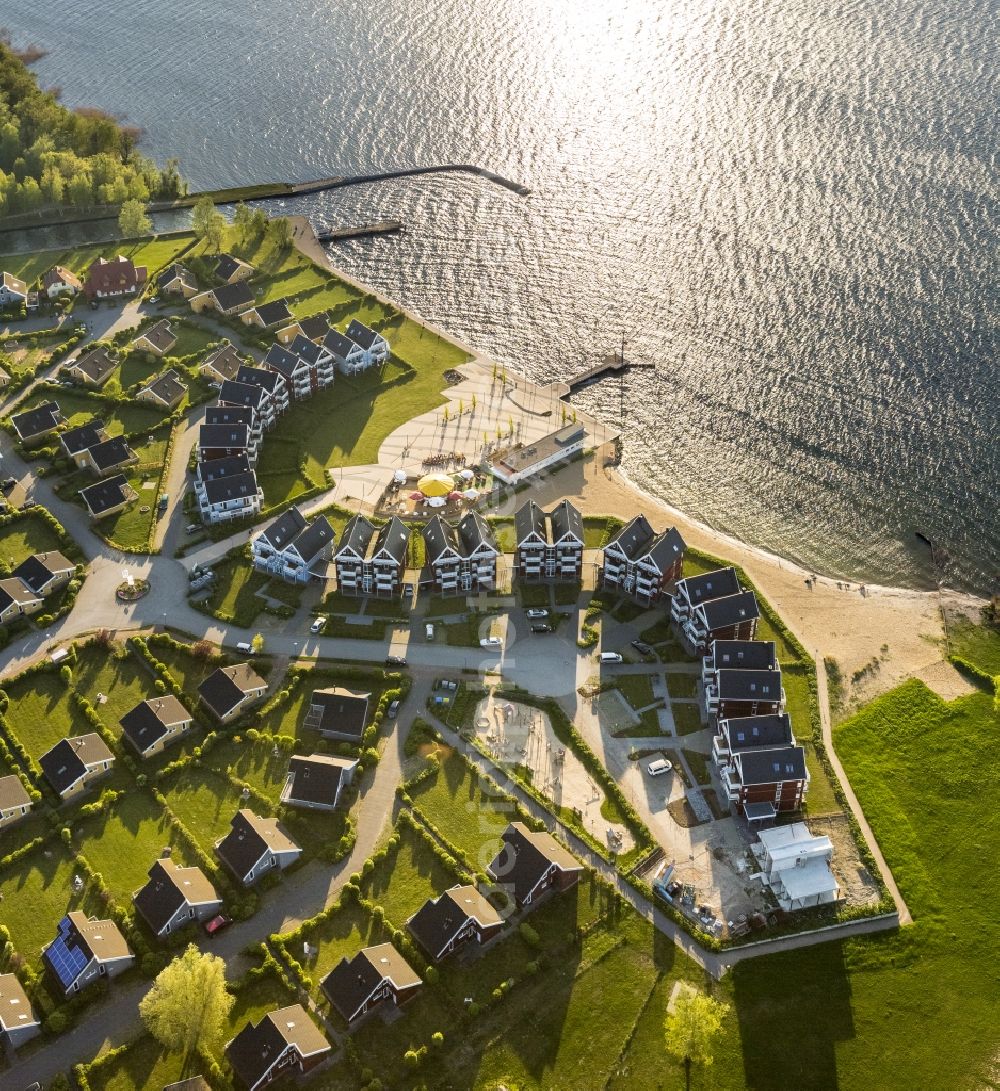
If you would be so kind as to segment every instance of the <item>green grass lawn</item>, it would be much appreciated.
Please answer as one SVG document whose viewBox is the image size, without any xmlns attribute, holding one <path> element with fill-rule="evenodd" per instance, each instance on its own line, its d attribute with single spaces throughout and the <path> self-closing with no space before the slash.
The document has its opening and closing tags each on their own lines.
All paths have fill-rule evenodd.
<svg viewBox="0 0 1000 1091">
<path fill-rule="evenodd" d="M 807 767 L 811 778 L 807 799 L 807 810 L 815 815 L 841 810 L 834 794 L 833 786 L 817 754 L 812 735 L 811 722 L 813 700 L 807 676 L 801 666 L 793 663 L 782 671 L 782 683 L 786 697 L 786 711 L 790 717 L 796 740 L 804 748 Z"/>
<path fill-rule="evenodd" d="M 256 594 L 270 583 L 268 575 L 255 571 L 249 563 L 241 559 L 221 561 L 212 565 L 216 578 L 215 588 L 202 607 L 220 620 L 229 621 L 242 627 L 250 627 L 266 603 Z"/>
<path fill-rule="evenodd" d="M 276 805 L 286 778 L 289 759 L 289 753 L 282 751 L 275 757 L 273 744 L 266 738 L 253 742 L 241 734 L 217 745 L 203 758 L 205 767 L 249 784 L 266 796 Z"/>
<path fill-rule="evenodd" d="M 694 674 L 668 672 L 666 676 L 667 689 L 671 698 L 693 698 L 697 697 L 698 676 Z"/>
<path fill-rule="evenodd" d="M 952 626 L 949 632 L 950 640 L 950 652 L 973 663 L 992 676 L 1000 675 L 1000 629 L 983 625 L 974 625 L 966 620 Z"/>
<path fill-rule="evenodd" d="M 59 839 L 53 837 L 22 860 L 0 873 L 0 894 L 2 898 L 2 922 L 9 928 L 15 949 L 32 963 L 37 964 L 42 947 L 54 938 L 59 920 L 70 910 L 80 908 L 95 916 L 100 911 L 96 901 L 85 892 L 78 895 L 72 893 L 72 879 L 79 869 Z"/>
<path fill-rule="evenodd" d="M 3 689 L 10 701 L 4 717 L 10 728 L 33 758 L 37 759 L 63 738 L 89 733 L 93 730 L 83 716 L 70 701 L 69 692 L 57 673 L 42 672 L 26 678 L 5 683 Z"/>
<path fill-rule="evenodd" d="M 162 423 L 163 415 L 160 411 L 144 403 L 134 401 L 116 402 L 76 389 L 47 387 L 27 398 L 23 404 L 18 406 L 18 412 L 31 408 L 45 401 L 55 399 L 67 420 L 67 427 L 75 427 L 96 417 L 104 421 L 109 435 L 145 433 Z"/>
<path fill-rule="evenodd" d="M 424 838 L 404 825 L 398 830 L 400 841 L 398 848 L 389 854 L 362 883 L 362 892 L 365 898 L 382 906 L 390 923 L 399 929 L 405 929 L 406 922 L 429 898 L 436 897 L 459 881 L 457 876 L 445 868 Z"/>
<path fill-rule="evenodd" d="M 498 850 L 500 834 L 511 819 L 510 803 L 484 788 L 484 783 L 463 758 L 455 752 L 448 752 L 437 773 L 417 786 L 412 793 L 413 803 L 421 812 L 463 856 L 466 864 L 474 871 L 481 871 Z M 476 816 L 477 821 L 470 821 L 470 815 Z"/>
<path fill-rule="evenodd" d="M 180 1080 L 200 1075 L 205 1064 L 197 1055 L 187 1059 L 163 1047 L 150 1034 L 144 1034 L 128 1045 L 126 1050 L 109 1061 L 94 1068 L 87 1073 L 88 1086 L 94 1091 L 134 1091 L 138 1088 L 151 1087 L 163 1087 Z"/>
<path fill-rule="evenodd" d="M 48 524 L 36 514 L 28 513 L 10 524 L 0 527 L 0 559 L 14 567 L 33 554 L 61 549 L 59 540 Z"/>
<path fill-rule="evenodd" d="M 232 818 L 241 807 L 248 805 L 241 797 L 240 790 L 225 777 L 211 770 L 188 767 L 173 778 L 163 790 L 168 806 L 187 827 L 208 855 L 213 856 L 215 842 L 229 833 Z M 255 802 L 249 805 L 256 813 L 260 813 L 259 805 Z"/>
<path fill-rule="evenodd" d="M 149 546 L 151 531 L 157 517 L 156 512 L 162 466 L 143 464 L 126 474 L 127 481 L 137 495 L 137 499 L 122 511 L 94 523 L 94 530 L 108 541 L 132 552 L 146 552 Z M 153 482 L 153 488 L 143 488 L 146 482 Z"/>
<path fill-rule="evenodd" d="M 167 846 L 172 846 L 172 860 L 184 865 L 183 851 L 160 806 L 149 795 L 134 788 L 115 804 L 112 812 L 86 821 L 77 842 L 81 852 L 104 878 L 116 899 L 122 905 L 129 905 L 134 891 L 145 884 L 149 869 Z"/>
<path fill-rule="evenodd" d="M 306 936 L 308 941 L 319 953 L 302 964 L 314 981 L 313 995 L 327 1008 L 327 1003 L 319 987 L 322 978 L 345 957 L 351 958 L 363 948 L 388 941 L 389 936 L 385 925 L 377 921 L 369 911 L 355 902 L 348 902 L 335 912 L 315 929 L 310 929 Z M 300 945 L 289 953 L 302 963 L 302 950 Z"/>
<path fill-rule="evenodd" d="M 119 722 L 122 716 L 142 701 L 156 696 L 153 675 L 136 657 L 123 649 L 108 650 L 96 645 L 80 650 L 74 672 L 74 688 L 94 706 L 105 725 L 117 736 L 121 734 Z M 103 703 L 97 698 L 102 693 L 106 699 Z"/>
<path fill-rule="evenodd" d="M 300 746 L 313 748 L 319 739 L 318 733 L 310 729 L 304 729 L 302 723 L 314 690 L 340 686 L 370 695 L 368 710 L 368 725 L 374 715 L 383 692 L 392 686 L 378 671 L 357 680 L 332 668 L 313 669 L 307 673 L 293 690 L 291 698 L 280 706 L 271 708 L 266 705 L 256 717 L 254 725 L 262 732 L 275 735 L 286 735 L 300 739 Z"/>
<path fill-rule="evenodd" d="M 120 252 L 137 264 L 145 264 L 151 274 L 161 267 L 167 264 L 191 242 L 193 236 L 183 234 L 171 237 L 151 237 L 136 243 L 124 244 L 117 242 L 79 246 L 67 249 L 56 249 L 13 254 L 0 258 L 0 267 L 31 283 L 55 264 L 65 266 L 83 278 L 90 264 L 99 257 L 111 258 Z"/>
<path fill-rule="evenodd" d="M 653 703 L 655 699 L 651 677 L 644 674 L 626 674 L 613 677 L 613 685 L 636 711 Z"/>
<path fill-rule="evenodd" d="M 202 681 L 217 669 L 220 664 L 229 660 L 219 662 L 202 659 L 183 649 L 152 642 L 149 648 L 155 659 L 164 664 L 171 676 L 186 694 L 186 705 L 192 711 L 198 703 L 198 688 Z"/>
<path fill-rule="evenodd" d="M 683 705 L 671 702 L 670 707 L 676 731 L 680 735 L 686 735 L 701 730 L 704 726 L 701 721 L 699 710 L 696 705 Z"/>
</svg>

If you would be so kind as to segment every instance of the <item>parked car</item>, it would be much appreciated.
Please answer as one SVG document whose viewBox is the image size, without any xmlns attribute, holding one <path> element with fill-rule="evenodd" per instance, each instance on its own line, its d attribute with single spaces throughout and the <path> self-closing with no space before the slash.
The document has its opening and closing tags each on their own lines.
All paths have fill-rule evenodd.
<svg viewBox="0 0 1000 1091">
<path fill-rule="evenodd" d="M 310 629 L 312 633 L 321 633 L 324 629 L 326 625 L 327 619 L 325 616 L 319 616 L 311 624 Z"/>
<path fill-rule="evenodd" d="M 648 656 L 653 654 L 652 648 L 646 643 L 638 639 L 631 642 L 631 646 L 643 656 Z"/>
<path fill-rule="evenodd" d="M 196 533 L 200 528 L 201 530 L 201 525 L 197 523 L 189 523 L 185 529 L 185 533 L 190 535 Z"/>
<path fill-rule="evenodd" d="M 223 914 L 219 914 L 214 917 L 205 923 L 204 928 L 207 935 L 212 936 L 225 929 L 232 923 L 232 919 Z"/>
<path fill-rule="evenodd" d="M 545 624 L 536 624 L 531 626 L 531 632 L 533 633 L 540 634 L 551 633 L 553 630 L 552 626 Z"/>
<path fill-rule="evenodd" d="M 400 705 L 400 700 L 393 700 L 389 706 L 386 714 L 388 719 L 396 719 Z"/>
<path fill-rule="evenodd" d="M 652 776 L 656 776 L 670 772 L 672 768 L 672 764 L 669 760 L 663 759 L 657 759 L 647 764 L 647 772 Z"/>
<path fill-rule="evenodd" d="M 158 295 L 153 295 L 149 297 L 147 302 L 150 304 L 154 304 L 158 303 L 159 299 Z"/>
<path fill-rule="evenodd" d="M 435 628 L 433 623 L 425 623 L 425 639 L 432 642 L 435 638 Z"/>
<path fill-rule="evenodd" d="M 237 642 L 236 646 L 236 650 L 241 653 L 251 656 L 255 654 L 254 650 L 251 644 L 247 642 Z"/>
<path fill-rule="evenodd" d="M 437 679 L 434 688 L 437 689 L 451 690 L 452 691 L 457 690 L 458 683 L 452 680 L 446 679 Z"/>
<path fill-rule="evenodd" d="M 407 661 L 404 657 L 393 655 L 388 655 L 385 660 L 385 665 L 395 667 L 407 667 Z"/>
<path fill-rule="evenodd" d="M 495 636 L 491 636 L 480 639 L 480 646 L 485 649 L 501 649 L 503 646 L 501 639 Z"/>
<path fill-rule="evenodd" d="M 600 662 L 603 664 L 619 664 L 623 662 L 623 658 L 621 654 L 616 652 L 601 652 L 600 657 Z"/>
<path fill-rule="evenodd" d="M 530 619 L 540 619 L 548 616 L 548 610 L 543 608 L 530 608 L 526 610 L 526 616 Z"/>
</svg>

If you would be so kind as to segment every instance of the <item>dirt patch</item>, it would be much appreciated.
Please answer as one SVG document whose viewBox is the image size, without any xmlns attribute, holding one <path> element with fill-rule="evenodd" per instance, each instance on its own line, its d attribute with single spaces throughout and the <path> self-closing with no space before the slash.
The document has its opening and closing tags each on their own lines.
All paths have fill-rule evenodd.
<svg viewBox="0 0 1000 1091">
<path fill-rule="evenodd" d="M 672 819 L 681 827 L 687 829 L 696 827 L 705 824 L 705 820 L 699 820 L 686 797 L 670 802 L 666 808 Z"/>
<path fill-rule="evenodd" d="M 809 830 L 816 835 L 826 834 L 832 842 L 834 851 L 831 867 L 841 887 L 841 894 L 848 906 L 861 906 L 877 903 L 879 896 L 879 887 L 861 860 L 846 816 L 839 814 L 808 819 Z"/>
</svg>

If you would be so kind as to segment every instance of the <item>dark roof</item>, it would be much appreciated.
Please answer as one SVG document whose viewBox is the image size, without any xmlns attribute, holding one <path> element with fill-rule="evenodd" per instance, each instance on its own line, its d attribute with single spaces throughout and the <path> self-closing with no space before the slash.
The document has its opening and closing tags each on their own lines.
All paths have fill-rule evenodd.
<svg viewBox="0 0 1000 1091">
<path fill-rule="evenodd" d="M 146 329 L 139 332 L 134 341 L 138 341 L 141 337 L 145 339 L 162 352 L 167 352 L 176 343 L 177 338 L 168 319 L 162 319 Z"/>
<path fill-rule="evenodd" d="M 60 435 L 60 442 L 70 456 L 92 448 L 102 441 L 105 427 L 104 421 L 100 419 L 94 419 L 89 422 L 67 430 Z"/>
<path fill-rule="evenodd" d="M 653 529 L 644 515 L 638 515 L 625 525 L 609 540 L 608 545 L 617 545 L 630 560 L 635 560 L 644 553 L 646 548 L 655 536 Z"/>
<path fill-rule="evenodd" d="M 12 571 L 11 575 L 22 580 L 35 594 L 41 594 L 44 587 L 54 575 L 66 571 L 75 572 L 76 565 L 58 551 L 48 551 L 27 558 Z"/>
<path fill-rule="evenodd" d="M 85 774 L 87 765 L 102 761 L 112 761 L 114 756 L 98 734 L 92 733 L 82 736 L 62 739 L 39 759 L 39 764 L 46 778 L 55 790 L 60 794 L 76 783 Z"/>
<path fill-rule="evenodd" d="M 490 546 L 493 550 L 498 552 L 496 541 L 492 528 L 477 511 L 469 511 L 460 521 L 458 525 L 458 536 L 464 548 L 466 556 L 470 555 L 482 544 Z"/>
<path fill-rule="evenodd" d="M 168 406 L 172 406 L 178 402 L 187 391 L 187 387 L 180 379 L 179 373 L 174 369 L 169 369 L 145 386 L 143 390 L 151 393 Z"/>
<path fill-rule="evenodd" d="M 249 430 L 245 425 L 203 424 L 199 430 L 199 448 L 206 449 L 234 449 L 238 450 L 247 448 L 250 444 Z M 249 470 L 248 465 L 245 472 Z"/>
<path fill-rule="evenodd" d="M 137 910 L 156 936 L 187 901 L 184 893 L 175 882 L 162 861 L 157 861 L 148 872 L 149 881 L 134 895 L 133 902 Z"/>
<path fill-rule="evenodd" d="M 318 754 L 307 756 L 294 756 L 290 759 L 288 771 L 288 800 L 333 807 L 336 803 L 345 777 L 349 776 L 357 764 L 356 760 Z"/>
<path fill-rule="evenodd" d="M 191 271 L 179 263 L 173 263 L 164 270 L 157 278 L 157 286 L 161 291 L 165 290 L 174 280 L 178 280 L 183 284 L 191 289 L 197 289 L 197 281 Z"/>
<path fill-rule="evenodd" d="M 231 830 L 216 846 L 217 853 L 239 878 L 244 878 L 261 858 L 269 851 L 277 852 L 300 851 L 277 820 L 259 816 L 247 808 L 241 808 L 231 821 Z"/>
<path fill-rule="evenodd" d="M 533 500 L 528 500 L 515 512 L 514 521 L 516 539 L 518 543 L 522 542 L 532 533 L 537 534 L 543 542 L 547 540 L 545 514 L 539 505 Z"/>
<path fill-rule="evenodd" d="M 339 331 L 332 327 L 323 339 L 323 346 L 334 355 L 340 358 L 345 358 L 355 349 L 359 347 L 356 343 Z"/>
<path fill-rule="evenodd" d="M 350 518 L 342 534 L 340 546 L 338 551 L 350 548 L 362 558 L 366 557 L 369 544 L 375 535 L 376 531 L 375 525 L 360 513 Z"/>
<path fill-rule="evenodd" d="M 440 956 L 448 944 L 469 919 L 475 920 L 482 929 L 502 924 L 502 919 L 492 905 L 488 902 L 474 885 L 459 886 L 449 889 L 437 898 L 428 899 L 424 904 L 407 922 L 408 929 L 427 953 L 436 958 Z"/>
<path fill-rule="evenodd" d="M 89 452 L 98 470 L 107 470 L 137 460 L 137 455 L 131 448 L 124 436 L 116 436 L 90 447 Z"/>
<path fill-rule="evenodd" d="M 794 741 L 790 719 L 786 712 L 781 714 L 731 718 L 726 722 L 730 747 L 732 751 L 760 748 L 772 748 L 792 745 Z"/>
<path fill-rule="evenodd" d="M 82 371 L 92 382 L 99 383 L 105 380 L 117 365 L 117 359 L 113 358 L 110 352 L 109 346 L 101 344 L 95 347 L 79 356 L 70 366 Z"/>
<path fill-rule="evenodd" d="M 377 332 L 367 326 L 356 319 L 352 319 L 345 332 L 348 338 L 368 351 L 380 336 Z"/>
<path fill-rule="evenodd" d="M 407 549 L 411 532 L 410 527 L 397 517 L 393 515 L 390 520 L 380 529 L 372 551 L 373 556 L 384 549 L 398 563 L 404 563 L 407 555 Z"/>
<path fill-rule="evenodd" d="M 232 284 L 224 284 L 213 289 L 213 294 L 219 309 L 224 312 L 240 306 L 252 303 L 254 298 L 252 288 L 244 281 L 238 281 Z"/>
<path fill-rule="evenodd" d="M 255 312 L 264 324 L 270 326 L 289 320 L 293 317 L 284 298 L 259 305 L 255 308 Z"/>
<path fill-rule="evenodd" d="M 266 686 L 265 681 L 253 671 L 249 664 L 241 663 L 218 668 L 199 685 L 199 694 L 209 707 L 220 716 L 225 715 L 238 705 L 246 693 L 252 692 Z"/>
<path fill-rule="evenodd" d="M 39 405 L 32 409 L 12 416 L 11 421 L 19 436 L 22 440 L 54 430 L 63 419 L 57 402 L 49 401 Z"/>
<path fill-rule="evenodd" d="M 242 406 L 216 405 L 207 408 L 205 419 L 207 425 L 243 425 L 250 429 L 254 423 L 254 410 L 248 407 Z"/>
<path fill-rule="evenodd" d="M 712 645 L 713 656 L 716 669 L 767 670 L 778 669 L 775 641 L 741 640 L 715 640 Z"/>
<path fill-rule="evenodd" d="M 119 722 L 123 730 L 123 734 L 139 753 L 143 753 L 166 735 L 170 726 L 177 723 L 191 720 L 192 716 L 175 696 L 169 694 L 141 702 L 123 716 Z"/>
<path fill-rule="evenodd" d="M 245 364 L 240 367 L 236 377 L 237 382 L 261 387 L 272 394 L 276 391 L 284 388 L 284 377 L 267 369 L 253 367 Z"/>
<path fill-rule="evenodd" d="M 266 392 L 263 387 L 253 384 L 227 379 L 222 382 L 217 400 L 221 403 L 228 403 L 252 408 L 258 410 L 261 404 L 265 400 Z"/>
<path fill-rule="evenodd" d="M 290 351 L 297 357 L 303 360 L 311 366 L 316 365 L 323 350 L 312 340 L 302 335 L 297 335 L 292 342 L 290 346 Z"/>
<path fill-rule="evenodd" d="M 784 780 L 804 780 L 806 776 L 804 749 L 800 746 L 788 746 L 771 749 L 758 749 L 742 751 L 738 756 L 742 785 L 769 784 Z"/>
<path fill-rule="evenodd" d="M 420 978 L 392 945 L 387 943 L 361 950 L 351 959 L 345 957 L 326 975 L 320 986 L 332 1004 L 346 1020 L 350 1020 L 383 980 L 389 979 L 398 990 L 421 984 Z"/>
<path fill-rule="evenodd" d="M 227 477 L 231 478 L 250 473 L 251 469 L 246 453 L 241 453 L 217 459 L 199 462 L 196 469 L 198 479 L 204 483 Z"/>
<path fill-rule="evenodd" d="M 247 264 L 227 253 L 220 253 L 214 272 L 217 278 L 228 281 L 231 276 L 238 271 L 240 267 Z"/>
<path fill-rule="evenodd" d="M 683 558 L 686 546 L 680 534 L 676 529 L 672 527 L 657 536 L 647 547 L 645 553 L 656 565 L 661 572 L 665 572 L 679 559 Z"/>
<path fill-rule="evenodd" d="M 760 614 L 754 593 L 749 590 L 740 593 L 714 599 L 701 603 L 700 610 L 710 631 L 759 618 Z"/>
<path fill-rule="evenodd" d="M 300 1057 L 314 1057 L 330 1050 L 329 1043 L 300 1004 L 295 1004 L 269 1013 L 262 1018 L 255 1029 L 250 1021 L 226 1047 L 226 1053 L 234 1070 L 247 1087 L 252 1087 L 265 1076 L 270 1068 L 287 1047 L 292 1046 Z"/>
<path fill-rule="evenodd" d="M 97 258 L 88 269 L 85 286 L 87 293 L 91 295 L 101 292 L 119 293 L 132 290 L 147 280 L 147 268 L 143 266 L 135 266 L 131 260 L 119 254 L 109 260 L 102 257 Z"/>
<path fill-rule="evenodd" d="M 234 500 L 255 496 L 258 492 L 259 488 L 255 472 L 251 471 L 230 477 L 217 477 L 206 479 L 204 483 L 205 494 L 209 504 L 214 505 Z"/>
<path fill-rule="evenodd" d="M 313 707 L 319 707 L 321 711 L 318 721 L 314 722 L 310 719 L 310 725 L 321 731 L 332 731 L 358 739 L 362 738 L 366 722 L 370 694 L 354 691 L 341 686 L 314 690 L 310 700 L 309 716 Z"/>
<path fill-rule="evenodd" d="M 263 362 L 267 366 L 273 368 L 286 378 L 290 378 L 299 365 L 299 359 L 297 355 L 277 343 L 270 346 Z"/>
<path fill-rule="evenodd" d="M 220 346 L 208 354 L 202 362 L 200 367 L 211 366 L 225 379 L 233 378 L 244 361 L 243 357 L 232 344 L 228 343 Z"/>
<path fill-rule="evenodd" d="M 298 319 L 298 325 L 304 336 L 309 339 L 315 341 L 321 340 L 326 334 L 330 327 L 326 314 L 316 314 L 303 319 Z"/>
<path fill-rule="evenodd" d="M 434 515 L 425 525 L 422 532 L 425 544 L 425 552 L 428 563 L 434 563 L 449 547 L 461 556 L 461 549 L 455 529 L 438 515 Z"/>
<path fill-rule="evenodd" d="M 308 563 L 318 556 L 327 545 L 334 542 L 335 534 L 332 526 L 324 515 L 317 515 L 310 524 L 301 531 L 292 544 L 296 551 L 304 562 Z"/>
<path fill-rule="evenodd" d="M 584 537 L 584 526 L 580 512 L 568 499 L 564 499 L 553 508 L 549 517 L 551 522 L 553 542 L 558 541 L 568 535 L 572 535 L 583 543 Z"/>
<path fill-rule="evenodd" d="M 729 567 L 694 576 L 688 577 L 678 581 L 678 588 L 683 586 L 687 593 L 688 600 L 693 605 L 716 598 L 738 594 L 742 590 L 734 567 Z"/>
<path fill-rule="evenodd" d="M 284 512 L 268 526 L 261 531 L 259 537 L 269 544 L 274 550 L 282 551 L 291 543 L 307 524 L 307 520 L 297 508 L 291 507 Z"/>
<path fill-rule="evenodd" d="M 720 700 L 761 701 L 781 701 L 781 670 L 757 670 L 724 669 L 717 671 L 716 680 Z"/>
<path fill-rule="evenodd" d="M 530 831 L 522 822 L 511 822 L 502 834 L 504 846 L 487 868 L 496 881 L 512 885 L 516 899 L 520 902 L 532 892 L 554 863 L 563 870 L 580 870 L 583 866 L 548 833 Z"/>
<path fill-rule="evenodd" d="M 99 481 L 80 490 L 80 494 L 92 515 L 98 515 L 122 504 L 128 497 L 128 491 L 130 487 L 126 478 L 120 474 L 116 476 Z"/>
</svg>

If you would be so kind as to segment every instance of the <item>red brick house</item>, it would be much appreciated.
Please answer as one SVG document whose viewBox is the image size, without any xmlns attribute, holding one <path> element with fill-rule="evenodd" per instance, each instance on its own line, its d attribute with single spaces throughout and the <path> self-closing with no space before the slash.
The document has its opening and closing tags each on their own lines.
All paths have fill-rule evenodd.
<svg viewBox="0 0 1000 1091">
<path fill-rule="evenodd" d="M 131 260 L 119 254 L 110 260 L 99 258 L 89 267 L 83 289 L 90 300 L 134 295 L 145 284 L 147 277 L 147 269 L 143 266 L 136 267 Z"/>
</svg>

